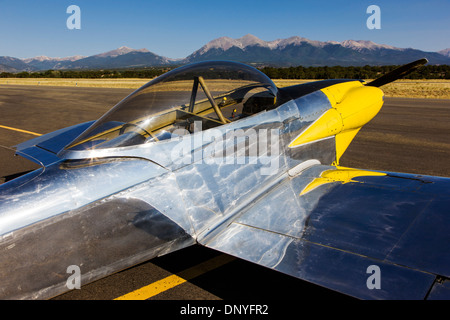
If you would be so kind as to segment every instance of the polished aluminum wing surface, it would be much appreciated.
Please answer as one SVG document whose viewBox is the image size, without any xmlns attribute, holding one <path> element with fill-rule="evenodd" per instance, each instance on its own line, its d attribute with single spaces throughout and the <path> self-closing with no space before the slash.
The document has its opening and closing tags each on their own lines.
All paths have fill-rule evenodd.
<svg viewBox="0 0 450 320">
<path fill-rule="evenodd" d="M 440 299 L 449 297 L 450 257 L 448 253 L 450 249 L 450 199 L 448 195 L 450 188 L 450 179 L 433 177 L 331 167 L 315 164 L 294 176 L 285 175 L 274 185 L 241 210 L 234 218 L 206 233 L 199 241 L 204 245 L 307 281 L 362 299 Z M 372 268 L 376 268 L 377 275 L 371 273 Z M 376 279 L 378 287 L 373 286 Z"/>
</svg>

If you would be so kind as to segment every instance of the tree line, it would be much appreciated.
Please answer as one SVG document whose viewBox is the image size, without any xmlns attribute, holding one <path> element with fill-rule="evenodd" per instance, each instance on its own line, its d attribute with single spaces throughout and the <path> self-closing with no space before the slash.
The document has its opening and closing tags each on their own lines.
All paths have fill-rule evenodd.
<svg viewBox="0 0 450 320">
<path fill-rule="evenodd" d="M 298 66 L 296 67 L 261 67 L 260 70 L 272 79 L 338 79 L 342 78 L 347 79 L 372 79 L 377 78 L 393 70 L 400 66 L 369 66 L 355 67 L 351 66 L 347 67 L 338 66 L 308 67 Z M 92 79 L 99 78 L 154 78 L 176 67 L 156 67 L 154 68 L 118 70 L 51 70 L 32 72 L 22 72 L 16 73 L 4 72 L 0 73 L 0 78 L 88 78 Z M 405 79 L 450 79 L 450 65 L 428 65 L 418 69 L 405 77 Z"/>
<path fill-rule="evenodd" d="M 301 66 L 284 68 L 266 67 L 259 69 L 272 79 L 375 79 L 399 67 L 400 66 L 369 66 L 355 67 L 351 66 L 347 67 L 336 66 L 330 67 L 305 67 Z M 403 78 L 407 79 L 450 79 L 450 65 L 427 65 L 418 69 Z"/>
<path fill-rule="evenodd" d="M 86 78 L 90 79 L 105 78 L 154 78 L 172 69 L 173 68 L 150 68 L 152 69 L 129 70 L 51 70 L 31 72 L 27 72 L 25 71 L 17 73 L 4 72 L 0 73 L 0 78 Z"/>
</svg>

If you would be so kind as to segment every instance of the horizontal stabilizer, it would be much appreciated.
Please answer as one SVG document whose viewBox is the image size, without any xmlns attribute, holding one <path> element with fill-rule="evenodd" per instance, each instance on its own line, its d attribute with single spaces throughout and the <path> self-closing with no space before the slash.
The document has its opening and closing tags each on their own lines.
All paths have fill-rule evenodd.
<svg viewBox="0 0 450 320">
<path fill-rule="evenodd" d="M 38 137 L 24 142 L 15 146 L 16 152 L 17 154 L 34 162 L 42 166 L 46 166 L 59 160 L 57 156 L 58 152 L 60 151 L 78 136 L 90 126 L 94 121 L 83 123 L 55 131 Z"/>
</svg>

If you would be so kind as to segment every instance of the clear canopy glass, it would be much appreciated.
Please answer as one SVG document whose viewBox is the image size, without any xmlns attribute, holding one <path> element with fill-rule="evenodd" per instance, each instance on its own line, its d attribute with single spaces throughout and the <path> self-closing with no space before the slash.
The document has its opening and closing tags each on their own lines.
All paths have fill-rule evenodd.
<svg viewBox="0 0 450 320">
<path fill-rule="evenodd" d="M 221 61 L 213 62 L 209 61 L 189 65 L 172 70 L 151 81 L 128 96 L 98 120 L 69 145 L 65 150 L 88 150 L 129 146 L 169 139 L 182 133 L 188 134 L 199 129 L 204 130 L 221 125 L 273 108 L 276 104 L 277 88 L 269 78 L 257 69 L 240 63 Z"/>
</svg>

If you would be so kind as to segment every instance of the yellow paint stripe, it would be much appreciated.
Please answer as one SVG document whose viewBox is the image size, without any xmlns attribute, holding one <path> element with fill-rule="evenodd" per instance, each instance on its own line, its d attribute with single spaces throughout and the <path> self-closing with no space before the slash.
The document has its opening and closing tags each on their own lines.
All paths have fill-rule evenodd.
<svg viewBox="0 0 450 320">
<path fill-rule="evenodd" d="M 309 192 L 322 185 L 330 183 L 339 182 L 343 184 L 354 182 L 359 182 L 352 179 L 359 177 L 378 176 L 386 176 L 386 173 L 370 171 L 350 168 L 342 167 L 336 167 L 336 168 L 324 171 L 321 174 L 318 178 L 316 178 L 304 188 L 300 194 L 301 196 Z"/>
<path fill-rule="evenodd" d="M 41 136 L 43 134 L 40 134 L 33 132 L 25 130 L 14 128 L 6 126 L 0 125 L 0 128 L 2 128 L 15 131 L 20 132 L 21 132 L 37 136 Z"/>
<path fill-rule="evenodd" d="M 129 293 L 114 299 L 117 300 L 145 300 L 179 285 L 210 271 L 235 260 L 235 257 L 223 254 L 199 264 L 195 266 L 180 272 L 180 273 L 172 275 Z"/>
</svg>

